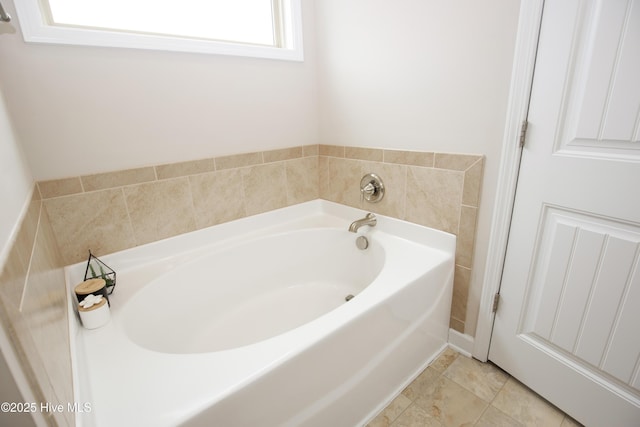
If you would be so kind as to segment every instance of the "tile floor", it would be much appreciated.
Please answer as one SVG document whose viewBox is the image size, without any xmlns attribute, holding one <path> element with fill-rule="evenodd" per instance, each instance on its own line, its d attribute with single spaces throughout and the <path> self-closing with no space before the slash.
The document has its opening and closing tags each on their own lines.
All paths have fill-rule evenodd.
<svg viewBox="0 0 640 427">
<path fill-rule="evenodd" d="M 579 424 L 493 364 L 480 362 L 462 355 L 448 348 L 440 357 L 426 369 L 380 414 L 369 423 L 367 427 L 403 427 L 407 426 L 422 427 L 477 426 L 475 427 L 514 426 L 574 427 Z"/>
</svg>

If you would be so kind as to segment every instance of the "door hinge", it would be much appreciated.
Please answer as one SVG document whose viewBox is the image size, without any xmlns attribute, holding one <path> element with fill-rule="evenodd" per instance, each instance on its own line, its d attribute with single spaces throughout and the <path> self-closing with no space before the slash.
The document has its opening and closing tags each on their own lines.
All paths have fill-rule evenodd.
<svg viewBox="0 0 640 427">
<path fill-rule="evenodd" d="M 520 148 L 523 148 L 525 144 L 526 137 L 528 125 L 528 121 L 524 120 L 521 125 L 521 128 L 519 140 L 519 144 Z"/>
<path fill-rule="evenodd" d="M 494 296 L 492 308 L 492 313 L 496 313 L 497 311 L 500 299 L 500 294 L 498 293 L 497 292 Z"/>
</svg>

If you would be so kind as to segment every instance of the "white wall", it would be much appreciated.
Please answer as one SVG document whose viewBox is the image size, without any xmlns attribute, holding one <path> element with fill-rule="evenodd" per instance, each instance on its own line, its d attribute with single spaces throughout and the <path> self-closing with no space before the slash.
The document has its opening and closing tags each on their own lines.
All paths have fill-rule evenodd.
<svg viewBox="0 0 640 427">
<path fill-rule="evenodd" d="M 479 218 L 476 251 L 465 332 L 474 334 L 490 228 L 491 212 L 494 202 L 519 9 L 519 2 L 512 0 L 479 1 L 475 0 L 444 1 L 426 0 L 324 0 L 315 2 L 319 75 L 320 127 L 320 142 L 330 144 L 459 153 L 482 154 L 486 156 L 484 180 Z"/>
<path fill-rule="evenodd" d="M 320 77 L 321 81 L 321 140 L 347 145 L 396 146 L 407 149 L 464 150 L 474 153 L 486 140 L 501 136 L 512 61 L 519 1 L 507 0 L 478 1 L 466 0 L 451 2 L 427 0 L 353 0 L 346 2 L 338 0 L 316 1 Z"/>
<path fill-rule="evenodd" d="M 29 202 L 34 182 L 11 125 L 4 101 L 2 82 L 0 82 L 0 198 L 2 205 L 0 209 L 0 270 L 4 264 L 12 240 L 19 224 L 21 217 Z"/>
<path fill-rule="evenodd" d="M 11 110 L 16 131 L 20 138 L 36 179 L 42 180 L 163 163 L 197 159 L 226 154 L 317 143 L 317 117 L 314 27 L 311 0 L 303 0 L 305 62 L 297 62 L 138 50 L 33 44 L 25 44 L 17 23 L 18 35 L 3 38 L 0 44 L 0 75 L 6 90 L 7 104 Z M 12 0 L 3 0 L 3 4 L 17 21 Z"/>
</svg>

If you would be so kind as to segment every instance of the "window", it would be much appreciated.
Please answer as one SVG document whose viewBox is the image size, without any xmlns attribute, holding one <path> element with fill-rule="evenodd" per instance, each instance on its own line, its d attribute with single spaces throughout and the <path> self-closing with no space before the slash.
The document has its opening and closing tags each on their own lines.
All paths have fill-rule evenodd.
<svg viewBox="0 0 640 427">
<path fill-rule="evenodd" d="M 26 42 L 37 42 L 135 48 L 223 54 L 293 60 L 302 60 L 302 41 L 300 0 L 184 0 L 178 1 L 156 0 L 22 0 L 15 3 Z"/>
</svg>

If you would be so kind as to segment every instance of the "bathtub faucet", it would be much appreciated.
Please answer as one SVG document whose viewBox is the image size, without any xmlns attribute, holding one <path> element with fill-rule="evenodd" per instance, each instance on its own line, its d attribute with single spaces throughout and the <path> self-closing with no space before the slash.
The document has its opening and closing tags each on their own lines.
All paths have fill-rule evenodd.
<svg viewBox="0 0 640 427">
<path fill-rule="evenodd" d="M 356 233 L 360 227 L 367 225 L 372 226 L 372 227 L 376 225 L 377 221 L 377 220 L 374 214 L 370 213 L 368 213 L 364 218 L 354 221 L 349 227 L 349 232 L 351 232 Z"/>
</svg>

